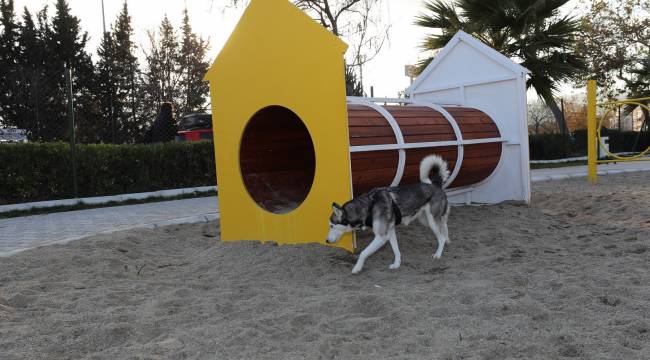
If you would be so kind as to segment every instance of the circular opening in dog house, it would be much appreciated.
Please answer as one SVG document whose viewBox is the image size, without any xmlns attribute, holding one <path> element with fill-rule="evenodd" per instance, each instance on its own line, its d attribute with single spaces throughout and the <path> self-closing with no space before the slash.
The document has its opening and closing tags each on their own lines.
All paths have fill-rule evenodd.
<svg viewBox="0 0 650 360">
<path fill-rule="evenodd" d="M 293 111 L 281 106 L 270 106 L 260 110 L 251 118 L 244 131 L 240 147 L 240 169 L 244 184 L 250 196 L 265 210 L 278 214 L 287 213 L 297 208 L 306 198 L 311 188 L 314 179 L 315 169 L 315 153 L 311 137 L 305 125 Z"/>
</svg>

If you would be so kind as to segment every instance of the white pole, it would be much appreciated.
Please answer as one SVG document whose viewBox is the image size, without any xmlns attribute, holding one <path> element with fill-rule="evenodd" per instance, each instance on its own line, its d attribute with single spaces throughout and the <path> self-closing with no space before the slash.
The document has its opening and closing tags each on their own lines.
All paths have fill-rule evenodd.
<svg viewBox="0 0 650 360">
<path fill-rule="evenodd" d="M 101 0 L 102 17 L 103 27 L 103 33 L 106 34 L 105 14 L 104 7 L 104 0 Z"/>
</svg>

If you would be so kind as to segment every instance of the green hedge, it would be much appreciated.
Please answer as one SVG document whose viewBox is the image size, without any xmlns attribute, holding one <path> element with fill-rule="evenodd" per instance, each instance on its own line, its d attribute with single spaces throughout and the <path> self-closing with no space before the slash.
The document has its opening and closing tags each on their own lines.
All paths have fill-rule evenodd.
<svg viewBox="0 0 650 360">
<path fill-rule="evenodd" d="M 103 144 L 77 145 L 77 176 L 79 197 L 88 197 L 142 192 L 178 188 L 216 185 L 216 180 L 213 143 L 209 142 L 189 142 L 187 143 L 169 143 L 138 145 L 109 145 Z M 30 143 L 26 144 L 0 144 L 0 204 L 6 204 L 69 198 L 74 198 L 71 153 L 67 143 Z"/>
<path fill-rule="evenodd" d="M 586 156 L 587 141 L 586 130 L 582 129 L 576 131 L 566 140 L 559 134 L 547 134 L 529 135 L 530 158 L 533 160 L 541 160 L 558 159 L 566 157 Z M 636 148 L 632 148 L 639 132 L 626 131 L 620 132 L 616 130 L 602 129 L 601 136 L 609 136 L 610 152 L 625 152 L 640 151 L 646 149 L 650 144 L 650 135 L 646 132 L 642 133 L 637 144 Z"/>
<path fill-rule="evenodd" d="M 173 142 L 169 143 L 134 145 L 107 145 L 103 144 L 77 145 L 77 174 L 79 197 L 86 197 L 133 193 L 178 188 L 216 185 L 213 142 Z M 74 198 L 70 147 L 67 143 L 29 143 L 25 144 L 0 144 L 0 205 L 35 201 Z M 586 131 L 577 131 L 565 142 L 561 135 L 553 134 L 531 135 L 529 139 L 531 159 L 553 159 L 586 155 Z M 603 129 L 603 136 L 610 136 L 610 147 L 612 152 L 631 151 L 637 132 L 620 132 Z M 650 136 L 646 133 L 641 136 L 637 149 L 644 149 L 650 145 Z"/>
<path fill-rule="evenodd" d="M 603 128 L 600 135 L 609 137 L 610 152 L 628 152 L 645 150 L 650 144 L 650 133 L 644 131 L 638 138 L 638 142 L 636 148 L 633 148 L 639 132 L 611 130 Z M 575 132 L 576 144 L 579 148 L 583 149 L 584 154 L 586 155 L 586 130 L 582 129 Z"/>
<path fill-rule="evenodd" d="M 583 155 L 577 147 L 573 138 L 569 138 L 565 139 L 561 134 L 540 134 L 536 135 L 529 135 L 529 152 L 531 160 L 537 160 L 558 159 L 568 157 L 579 156 Z"/>
</svg>

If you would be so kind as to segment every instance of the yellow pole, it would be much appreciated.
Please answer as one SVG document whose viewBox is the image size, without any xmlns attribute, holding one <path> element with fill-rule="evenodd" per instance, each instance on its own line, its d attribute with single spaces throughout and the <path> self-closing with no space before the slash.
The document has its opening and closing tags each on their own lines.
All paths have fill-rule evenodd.
<svg viewBox="0 0 650 360">
<path fill-rule="evenodd" d="M 587 84 L 587 140 L 588 162 L 588 180 L 592 183 L 597 183 L 597 167 L 596 140 L 597 136 L 596 129 L 596 80 L 589 80 Z"/>
</svg>

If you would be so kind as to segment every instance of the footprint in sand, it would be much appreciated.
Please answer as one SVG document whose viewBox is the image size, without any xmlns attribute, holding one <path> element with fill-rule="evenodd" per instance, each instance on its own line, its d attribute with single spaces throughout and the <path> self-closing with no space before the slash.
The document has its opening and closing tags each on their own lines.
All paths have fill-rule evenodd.
<svg viewBox="0 0 650 360">
<path fill-rule="evenodd" d="M 557 344 L 558 350 L 559 355 L 563 357 L 573 358 L 581 356 L 582 352 L 580 345 L 575 343 L 575 341 L 573 337 L 569 335 L 560 335 L 555 338 L 555 343 Z"/>
</svg>

